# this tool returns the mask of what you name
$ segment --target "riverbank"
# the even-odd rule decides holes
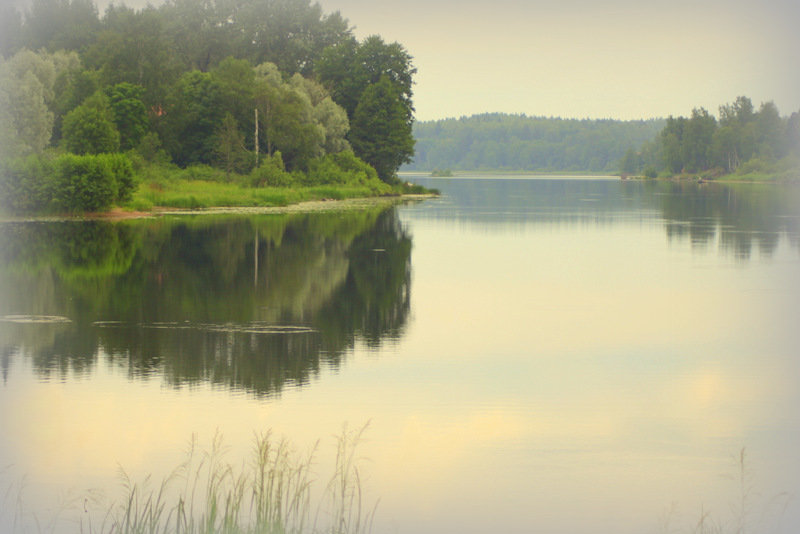
[[[68,220],[99,220],[114,221],[131,219],[152,218],[165,216],[198,215],[239,214],[249,215],[299,213],[312,213],[330,211],[362,210],[376,207],[420,201],[438,196],[435,192],[429,193],[410,193],[392,196],[362,197],[335,199],[308,200],[281,206],[219,206],[200,208],[181,208],[156,206],[148,210],[139,210],[117,207],[101,212],[38,216],[33,215],[19,216],[0,214],[0,222],[43,221],[41,222]]]

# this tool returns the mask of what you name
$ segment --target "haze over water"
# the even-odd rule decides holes
[[[113,496],[119,489],[118,466],[135,476],[162,477],[178,464],[193,432],[205,444],[219,430],[236,460],[250,449],[254,432],[270,429],[304,449],[321,439],[317,468],[324,473],[332,460],[331,437],[343,426],[370,423],[360,450],[366,495],[379,500],[374,533],[502,532],[631,533],[693,530],[703,512],[731,531],[745,517],[752,532],[795,532],[800,520],[796,503],[779,494],[798,492],[800,422],[797,391],[800,299],[800,212],[796,188],[629,182],[597,178],[474,177],[412,180],[443,189],[443,197],[387,210],[284,216],[161,219],[114,223],[3,223],[0,227],[0,341],[2,360],[0,465],[7,485],[24,478],[27,513],[47,518],[66,494],[81,501],[90,487]],[[745,447],[749,494],[743,511],[737,457]],[[42,316],[63,317],[71,322],[31,323]]]

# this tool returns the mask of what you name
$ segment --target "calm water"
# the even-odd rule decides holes
[[[223,434],[233,463],[250,451],[254,433],[270,429],[305,451],[320,439],[315,468],[323,474],[332,462],[334,439],[344,425],[370,424],[359,451],[368,501],[378,501],[374,533],[602,533],[693,532],[702,515],[732,533],[743,519],[746,532],[796,532],[800,524],[800,392],[800,191],[778,187],[654,184],[603,179],[475,178],[413,180],[442,189],[443,197],[397,208],[319,214],[167,218],[118,222],[5,223],[0,225],[0,490],[0,528],[39,522],[45,531],[73,532],[90,496],[119,494],[120,466],[134,478],[166,476],[180,461],[193,433],[202,445]],[[744,447],[747,458],[743,484],[737,458]]]

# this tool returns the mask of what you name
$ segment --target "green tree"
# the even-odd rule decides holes
[[[226,175],[226,179],[230,177],[231,172],[247,172],[252,165],[250,156],[246,149],[244,142],[244,137],[238,128],[238,125],[235,119],[230,113],[226,113],[225,117],[216,132],[216,141],[214,149],[214,153],[218,164],[225,169]]]
[[[128,150],[137,146],[143,137],[149,130],[149,121],[145,105],[142,99],[145,88],[126,82],[105,88],[104,92],[108,99],[114,123],[120,135],[120,150]]]
[[[220,62],[211,72],[212,78],[219,88],[220,98],[220,104],[223,108],[223,112],[231,114],[239,126],[245,132],[245,139],[250,146],[252,142],[252,133],[254,129],[254,102],[256,86],[256,74],[249,61],[227,57]]]
[[[22,31],[23,46],[36,50],[45,49],[51,52],[62,50],[82,51],[94,41],[100,26],[97,8],[91,0],[33,0],[28,11],[25,16]]]
[[[87,50],[83,56],[86,66],[100,71],[103,85],[111,85],[126,82],[145,87],[144,101],[147,108],[159,112],[165,105],[165,100],[170,88],[180,76],[181,68],[171,39],[165,27],[165,19],[153,8],[148,8],[138,11],[112,3],[107,10],[103,22],[103,28],[96,41]]]
[[[224,58],[233,55],[237,32],[234,15],[235,4],[231,2],[184,0],[168,0],[158,10],[159,16],[164,20],[166,33],[170,36],[177,57],[184,69],[197,70],[208,72]]]
[[[66,149],[75,154],[96,154],[117,152],[120,147],[120,136],[113,120],[113,116],[108,97],[101,92],[97,92],[83,103],[65,116],[63,124],[63,142]]]
[[[210,164],[213,160],[216,130],[225,115],[220,86],[210,73],[192,71],[184,74],[173,87],[167,101],[167,105],[159,134],[167,150],[171,155],[174,162],[182,166],[198,163]]]
[[[385,75],[398,89],[398,97],[404,105],[409,121],[413,114],[412,92],[413,78],[417,71],[412,62],[412,58],[402,45],[396,42],[387,44],[378,36],[372,35],[359,44],[355,39],[350,39],[325,50],[317,64],[316,71],[320,80],[328,89],[335,102],[342,106],[347,112],[351,120],[363,92],[371,85],[376,83]]]
[[[356,154],[376,169],[380,178],[387,182],[394,180],[398,169],[402,164],[410,161],[414,153],[414,141],[407,108],[403,103],[396,85],[385,75],[377,83],[370,86],[365,90],[357,106],[352,120],[351,141]]]
[[[660,138],[663,161],[667,169],[673,173],[679,173],[684,167],[683,155],[682,151],[684,129],[687,121],[683,116],[676,119],[670,116],[667,120],[666,125],[660,134]]]
[[[777,159],[785,155],[787,148],[785,132],[785,125],[775,104],[770,101],[762,104],[755,118],[755,141],[759,155],[768,160],[772,160]]]
[[[55,98],[52,107],[55,114],[52,142],[57,144],[62,136],[62,125],[64,116],[82,103],[100,88],[100,75],[98,71],[86,70],[78,66],[64,71],[56,78],[54,90]]]
[[[681,158],[686,171],[695,172],[708,169],[711,165],[713,137],[717,127],[715,118],[708,113],[703,107],[692,111],[692,117],[684,123],[683,134],[681,141]]]
[[[716,163],[730,172],[735,170],[743,163],[749,160],[756,151],[754,120],[756,116],[751,100],[744,96],[739,96],[733,103],[720,106],[720,115],[719,128],[713,141],[713,152]]]
[[[8,60],[0,64],[0,100],[5,102],[0,128],[3,132],[2,137],[7,139],[0,151],[9,155],[24,155],[42,150],[50,143],[54,122],[54,115],[52,109],[55,94],[54,89],[55,81],[61,72],[79,64],[76,53],[61,52],[53,54],[42,51],[36,53],[23,48]]]
[[[621,175],[630,175],[638,173],[641,168],[641,162],[639,154],[632,148],[629,148],[620,162],[620,169],[619,171]]]
[[[310,159],[322,155],[325,136],[324,130],[314,122],[313,113],[314,109],[307,94],[297,90],[290,84],[283,83],[275,65],[269,62],[256,67],[257,81],[255,103],[260,119],[259,129],[265,133],[259,140],[266,148],[266,153],[271,156],[275,150],[281,151],[287,170],[307,170]]]
[[[267,62],[275,63],[281,71],[290,75],[297,72],[307,76],[313,74],[315,62],[325,48],[336,44],[351,35],[347,21],[337,12],[327,15],[323,14],[320,5],[309,0],[244,0],[236,5],[232,5],[228,20],[232,20],[238,57],[246,59],[255,65]]]

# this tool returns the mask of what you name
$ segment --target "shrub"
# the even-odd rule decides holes
[[[94,156],[81,156],[66,154],[59,157],[55,162],[55,173],[53,203],[56,209],[70,212],[87,211],[98,211],[109,208],[114,200],[117,190],[114,174],[110,162],[105,158]]]
[[[97,156],[98,160],[105,161],[110,168],[113,174],[116,191],[114,197],[114,201],[119,202],[125,202],[129,201],[138,185],[135,180],[132,162],[125,154],[104,154]]]
[[[249,176],[250,185],[254,187],[285,187],[294,185],[295,181],[295,177],[291,174],[286,172],[281,153],[277,151],[271,156],[265,156],[258,167],[252,170]]]
[[[24,158],[18,158],[3,163],[0,169],[0,206],[13,213],[38,212],[43,212],[49,209],[53,194],[54,182],[54,170],[52,161],[40,155],[31,155]]]
[[[194,164],[187,167],[184,172],[186,178],[190,180],[211,181],[224,181],[224,174],[217,169],[215,169],[208,165],[204,164]]]
[[[381,183],[374,168],[359,158],[351,151],[343,151],[312,160],[309,165],[309,171],[305,180],[307,185],[332,184],[367,185]]]

